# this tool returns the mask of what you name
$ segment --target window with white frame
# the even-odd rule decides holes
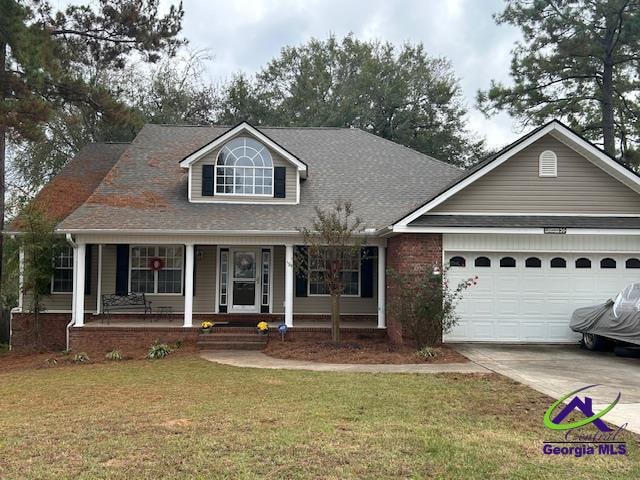
[[[269,150],[259,142],[251,138],[245,137],[239,137],[232,140],[223,146],[218,155],[216,164],[215,177],[216,194],[264,196],[273,196],[273,162]]]
[[[52,282],[52,293],[73,293],[73,249],[69,246],[64,246],[56,255],[54,258],[54,270]]]
[[[138,293],[163,294],[181,294],[183,286],[183,256],[184,248],[180,245],[171,245],[167,246],[131,246],[130,291]],[[153,264],[156,259],[160,259],[155,268]]]
[[[360,284],[360,256],[357,251],[346,257],[343,264],[342,269],[343,284],[344,288],[342,294],[346,296],[359,296]],[[328,295],[329,292],[325,282],[326,269],[326,263],[322,255],[317,256],[310,254],[308,262],[309,280],[309,295]]]

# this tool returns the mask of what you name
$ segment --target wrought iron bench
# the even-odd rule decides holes
[[[110,315],[113,310],[138,308],[144,310],[144,319],[146,320],[147,313],[152,314],[151,301],[147,300],[144,293],[135,293],[131,292],[126,295],[122,295],[112,294],[102,295],[102,304],[103,312],[107,317],[107,324],[110,320]]]

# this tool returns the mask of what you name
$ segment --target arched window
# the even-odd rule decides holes
[[[491,266],[491,262],[489,258],[487,257],[482,256],[476,258],[474,263],[475,267],[489,267]]]
[[[539,258],[535,257],[530,257],[526,259],[525,263],[525,267],[530,268],[541,268],[541,261]]]
[[[514,258],[512,257],[504,257],[500,259],[500,267],[503,267],[512,268],[516,266],[516,262]]]
[[[449,263],[450,267],[465,267],[466,265],[466,261],[464,257],[459,256],[455,256],[450,259]]]
[[[218,154],[216,165],[216,194],[273,196],[273,163],[271,155],[266,147],[254,139],[245,137],[238,137],[225,144]]]
[[[579,258],[575,261],[575,268],[580,269],[587,269],[591,268],[591,262],[588,258],[583,257]]]
[[[629,269],[636,269],[640,268],[640,259],[636,258],[628,258],[625,263],[625,267]]]
[[[551,268],[566,268],[566,260],[560,257],[556,257],[551,260],[550,264]]]
[[[557,155],[553,151],[549,150],[544,150],[539,156],[539,177],[557,177]]]
[[[605,269],[615,269],[616,267],[616,262],[614,259],[610,258],[603,258],[600,262],[600,268]]]

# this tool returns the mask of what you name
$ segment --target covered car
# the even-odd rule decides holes
[[[574,311],[570,323],[570,327],[574,332],[582,333],[584,346],[591,350],[598,350],[604,348],[608,340],[625,343],[640,345],[640,283],[633,283],[620,292],[614,300],[609,299],[605,303],[593,306],[580,308]]]

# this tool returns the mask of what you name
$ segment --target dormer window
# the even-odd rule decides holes
[[[215,175],[215,195],[273,196],[273,185],[274,171],[272,158],[268,149],[261,143],[251,138],[245,137],[237,137],[223,146],[217,156]]]
[[[554,151],[549,150],[545,150],[540,154],[539,159],[539,177],[557,177],[557,156]]]

